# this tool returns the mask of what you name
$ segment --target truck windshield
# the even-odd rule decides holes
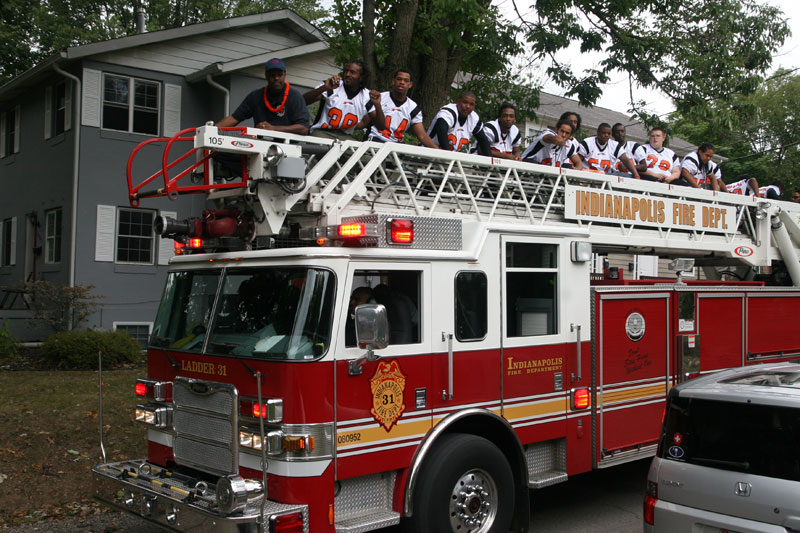
[[[310,360],[322,355],[330,344],[331,323],[335,286],[334,275],[327,270],[295,267],[283,268],[253,268],[227,269],[223,271],[186,271],[170,273],[150,340],[151,346],[192,352],[255,358]]]

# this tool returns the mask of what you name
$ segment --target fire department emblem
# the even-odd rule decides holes
[[[379,361],[374,375],[370,380],[373,406],[370,412],[377,421],[389,432],[396,421],[404,411],[403,395],[407,376],[403,374],[397,361]]]

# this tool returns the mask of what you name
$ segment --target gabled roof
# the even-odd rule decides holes
[[[90,59],[186,76],[189,81],[204,79],[207,73],[213,75],[257,66],[273,56],[291,57],[319,52],[327,49],[327,35],[291,10],[285,9],[276,11],[127,36],[101,42],[71,47],[52,55],[41,63],[0,87],[0,103],[13,99],[31,85],[50,75],[54,64],[65,66],[76,60]]]

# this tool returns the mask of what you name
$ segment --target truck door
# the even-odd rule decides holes
[[[700,359],[698,368],[690,367],[690,362],[683,358],[681,378],[691,377],[691,373],[704,372],[740,366],[744,365],[744,337],[745,333],[744,314],[744,293],[709,293],[697,292],[697,328]]]
[[[431,427],[431,333],[430,329],[431,295],[430,264],[420,263],[353,262],[349,265],[340,312],[335,365],[336,471],[337,480],[378,472],[394,470],[408,465],[418,445]],[[363,362],[358,369],[352,368],[352,361],[364,355],[366,350],[356,346],[354,323],[350,317],[353,307],[362,303],[379,303],[385,306],[389,321],[389,347],[375,351],[378,360]]]
[[[569,325],[561,303],[570,290],[568,276],[559,276],[571,268],[569,258],[559,241],[517,237],[504,237],[502,245],[503,324],[502,343],[503,415],[515,429],[523,443],[559,439],[566,436],[566,421],[567,391],[570,387],[570,376],[566,354],[566,344],[569,333]]]
[[[670,293],[664,292],[619,293],[598,290],[595,295],[596,314],[595,319],[597,349],[595,367],[596,423],[595,459],[597,467],[604,467],[653,454],[658,438],[668,385],[668,376],[670,343],[669,305]]]

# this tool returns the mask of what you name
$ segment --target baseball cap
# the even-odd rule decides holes
[[[273,58],[266,62],[265,67],[265,71],[277,69],[285,72],[286,68],[284,63],[282,59],[278,58]]]

